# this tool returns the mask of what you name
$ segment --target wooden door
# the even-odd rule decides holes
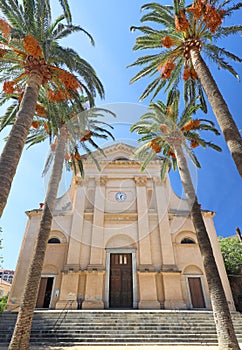
[[[123,253],[121,254],[110,254],[110,284],[109,303],[110,308],[133,308],[133,294],[132,271],[132,254],[127,254]]]
[[[36,304],[36,308],[49,308],[50,304],[52,291],[54,277],[42,277],[40,283],[40,285],[37,300]]]
[[[190,292],[192,305],[193,308],[205,308],[205,304],[203,292],[202,288],[201,281],[200,277],[189,277],[188,279]]]

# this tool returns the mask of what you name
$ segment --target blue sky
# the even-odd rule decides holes
[[[82,34],[76,34],[63,41],[63,46],[68,46],[73,48],[93,66],[104,85],[106,97],[104,101],[97,100],[97,106],[123,106],[123,111],[116,119],[114,123],[116,140],[124,142],[132,142],[134,136],[129,135],[129,127],[136,119],[135,111],[144,109],[148,104],[148,100],[138,103],[139,98],[148,80],[129,85],[129,81],[136,72],[136,68],[125,68],[143,53],[132,51],[136,34],[129,31],[130,25],[139,25],[139,20],[141,16],[140,6],[146,2],[142,0],[131,1],[127,0],[118,1],[110,0],[69,0],[73,16],[73,22],[81,26],[93,35],[96,44],[93,48],[86,37]],[[223,138],[223,136],[217,137],[215,141],[211,135],[211,139],[223,148],[223,152],[219,153],[209,150],[198,149],[197,154],[203,169],[194,172],[194,177],[196,177],[198,198],[202,208],[216,212],[215,223],[217,234],[225,236],[234,234],[236,225],[242,229],[241,201],[242,195],[241,181]],[[3,244],[4,268],[14,269],[16,264],[27,221],[25,211],[40,207],[39,203],[44,201],[45,188],[46,184],[41,174],[48,151],[48,144],[42,144],[24,152],[17,171],[5,211],[0,221],[0,225],[3,230]],[[242,129],[241,108],[242,94],[241,83],[225,71],[219,70],[208,61],[207,62],[239,128]],[[218,44],[241,56],[242,38],[237,36]],[[170,173],[172,183],[177,194],[182,196],[182,192],[177,173]],[[241,24],[241,9],[236,15],[229,19],[230,24]],[[3,148],[6,131],[0,134],[0,149]],[[233,65],[242,77],[242,64]],[[207,116],[201,115],[216,122],[211,109]],[[53,18],[57,16],[59,9],[54,7]],[[165,100],[165,96],[162,92],[158,98]],[[52,5],[57,6],[58,1],[54,0]]]

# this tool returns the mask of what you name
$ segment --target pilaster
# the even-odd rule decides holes
[[[104,302],[103,298],[104,292],[104,279],[105,271],[97,271],[94,270],[90,271],[86,271],[86,283],[85,294],[85,298],[82,304],[82,309],[104,309]]]
[[[170,230],[168,212],[168,200],[165,186],[158,177],[153,179],[155,184],[155,189],[158,219],[158,226],[161,245],[162,262],[163,266],[167,265],[170,269],[170,267],[175,265],[174,253],[172,244],[172,240]]]
[[[152,263],[151,250],[150,239],[149,220],[148,216],[147,197],[147,191],[146,187],[147,183],[147,177],[135,177],[136,187],[137,199],[138,225],[138,234],[139,240],[138,244],[139,250],[139,265],[151,265]]]
[[[60,290],[60,294],[58,302],[56,304],[56,309],[77,309],[78,303],[78,295],[79,275],[79,271],[75,272],[73,271],[69,271],[67,272],[63,272],[62,274],[62,278]]]
[[[76,188],[73,206],[74,206],[72,222],[70,237],[67,258],[67,266],[64,268],[73,268],[79,271],[80,261],[80,256],[82,237],[83,224],[84,220],[85,198],[85,191],[86,187],[84,185],[83,181],[79,181],[76,185]]]
[[[167,309],[186,309],[187,307],[185,302],[184,301],[182,293],[181,278],[181,272],[179,271],[171,271],[163,272],[165,271],[161,272],[161,278],[163,278],[164,294],[164,308]]]
[[[92,234],[91,250],[90,259],[90,263],[89,267],[99,268],[103,266],[103,257],[104,251],[103,253],[104,230],[104,221],[105,199],[105,186],[107,181],[106,177],[96,178],[95,201],[94,204],[93,227]]]
[[[139,290],[140,300],[138,304],[138,308],[141,309],[160,309],[160,302],[158,301],[157,294],[156,278],[157,272],[138,272],[139,286]]]

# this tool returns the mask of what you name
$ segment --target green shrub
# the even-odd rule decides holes
[[[0,313],[1,313],[5,310],[8,298],[8,295],[4,296],[0,298]]]

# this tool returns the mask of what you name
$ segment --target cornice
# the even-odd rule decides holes
[[[29,218],[34,216],[38,216],[42,215],[43,209],[34,209],[26,211],[25,212],[25,213]]]

